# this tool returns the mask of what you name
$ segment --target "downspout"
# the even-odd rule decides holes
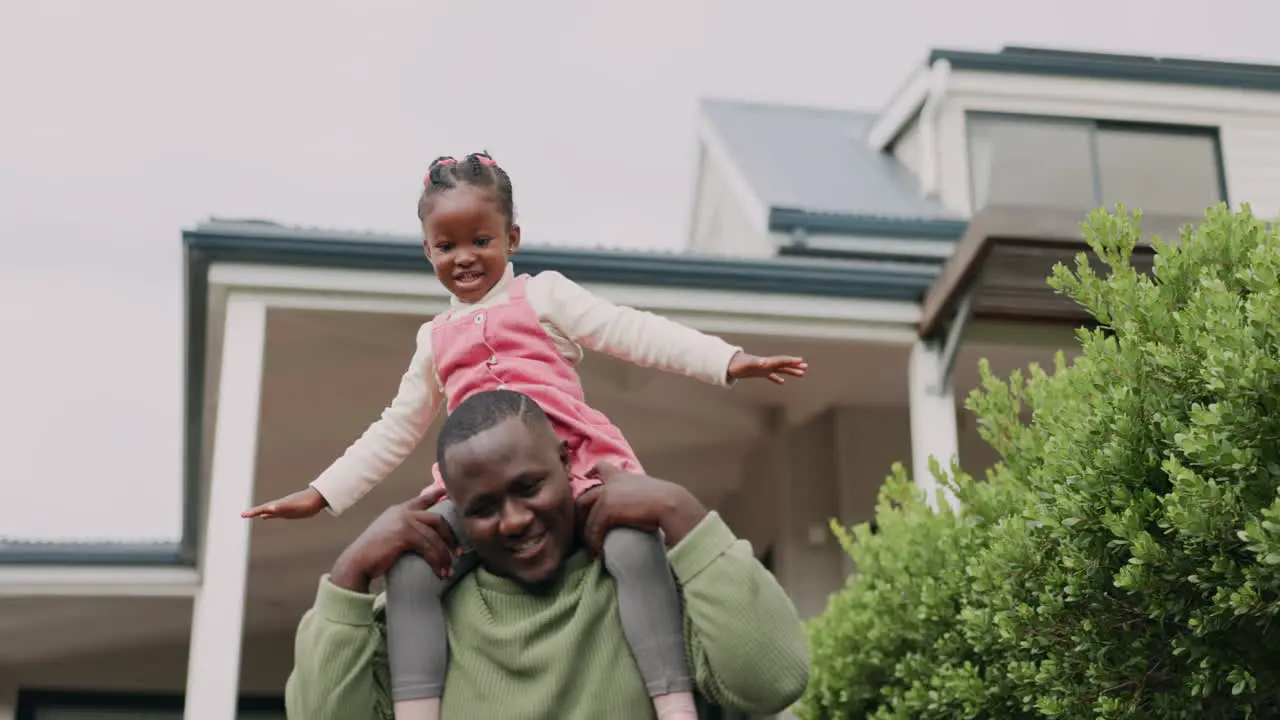
[[[947,59],[939,59],[930,68],[930,82],[929,89],[921,110],[919,122],[921,145],[921,164],[920,183],[923,194],[932,198],[938,198],[941,185],[941,162],[938,138],[939,117],[951,75],[951,65]]]

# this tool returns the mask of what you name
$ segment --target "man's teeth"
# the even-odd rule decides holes
[[[541,541],[541,535],[521,542],[514,546],[515,551],[519,552],[533,548]]]

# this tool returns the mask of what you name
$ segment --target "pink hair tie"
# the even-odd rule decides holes
[[[457,160],[451,157],[439,157],[431,165],[428,172],[423,181],[424,185],[431,185],[431,172],[437,167],[449,166],[457,163]]]
[[[489,166],[496,166],[497,164],[493,159],[486,155],[482,154],[478,154],[475,156],[481,164]]]

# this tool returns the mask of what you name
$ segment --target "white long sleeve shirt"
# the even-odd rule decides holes
[[[526,296],[541,324],[564,357],[574,365],[581,361],[584,347],[640,365],[693,377],[724,388],[732,383],[727,374],[730,361],[741,348],[649,312],[617,305],[590,292],[558,272],[547,271],[531,277],[526,284]],[[435,372],[432,351],[432,319],[418,329],[415,352],[394,399],[379,419],[310,485],[324,496],[333,515],[341,514],[390,475],[419,444],[444,402],[443,386]],[[469,304],[453,298],[450,309],[441,319],[460,316],[509,301],[509,285],[515,274],[509,264],[503,277],[481,301]]]

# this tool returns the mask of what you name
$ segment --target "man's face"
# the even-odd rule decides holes
[[[573,545],[575,505],[570,487],[567,450],[550,429],[530,429],[520,418],[513,417],[445,450],[444,462],[448,487],[479,560],[492,573],[535,586],[555,579]]]

